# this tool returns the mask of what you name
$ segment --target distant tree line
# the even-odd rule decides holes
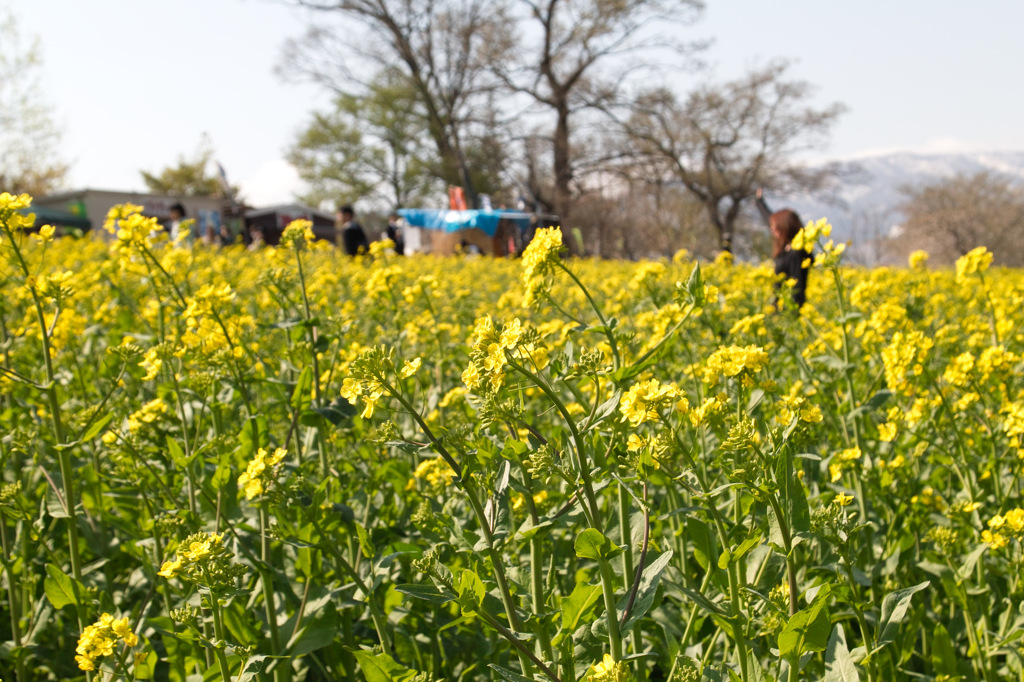
[[[948,265],[977,246],[986,246],[994,255],[996,265],[1024,267],[1024,185],[1007,177],[987,171],[970,174],[960,174],[928,184],[903,188],[905,199],[901,207],[903,221],[887,239],[886,251],[905,257],[913,250],[922,249],[928,252],[932,263]]]
[[[521,200],[532,210],[557,214],[565,230],[579,230],[587,254],[622,257],[668,254],[682,247],[704,255],[723,249],[757,250],[756,239],[737,240],[745,210],[758,187],[774,193],[817,190],[830,179],[830,168],[811,170],[796,162],[797,153],[823,145],[843,106],[812,107],[810,84],[790,78],[786,62],[773,62],[729,83],[707,82],[687,93],[665,85],[696,69],[703,42],[678,38],[701,17],[703,2],[692,0],[298,0],[315,11],[312,29],[289,42],[279,69],[285,75],[313,80],[335,93],[334,108],[314,113],[288,154],[311,189],[306,201],[370,199],[385,207],[438,204],[447,184],[462,186],[471,205],[478,205],[482,194],[513,207]]]

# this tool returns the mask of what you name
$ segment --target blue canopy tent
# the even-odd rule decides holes
[[[422,209],[398,209],[398,214],[402,216],[409,226],[452,233],[473,228],[479,229],[491,238],[498,232],[499,221],[506,220],[514,223],[522,233],[530,227],[531,214],[509,210],[444,210]]]

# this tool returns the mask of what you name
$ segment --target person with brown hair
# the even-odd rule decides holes
[[[764,221],[771,231],[773,242],[773,254],[776,275],[786,275],[777,280],[775,286],[776,290],[780,289],[784,280],[795,280],[792,292],[792,300],[798,310],[806,302],[806,291],[811,253],[806,250],[792,250],[792,241],[803,225],[797,213],[790,209],[771,212],[763,198],[763,190],[759,187],[756,192],[756,205]],[[776,308],[782,308],[777,296],[775,302]]]

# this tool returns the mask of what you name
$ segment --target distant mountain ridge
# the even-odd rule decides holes
[[[886,234],[903,220],[898,207],[905,199],[902,188],[908,186],[922,186],[960,174],[973,174],[986,170],[1024,184],[1024,151],[924,154],[905,152],[893,153],[840,162],[840,178],[832,191],[833,197],[802,194],[768,199],[773,209],[791,205],[805,221],[827,216],[834,227],[833,236],[839,240],[852,240],[854,249],[859,250],[876,237]]]

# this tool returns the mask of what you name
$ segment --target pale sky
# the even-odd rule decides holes
[[[37,34],[42,41],[44,97],[64,131],[65,157],[71,164],[69,188],[144,190],[138,170],[156,171],[194,153],[206,132],[232,183],[240,185],[247,200],[255,206],[287,202],[302,186],[283,154],[313,109],[326,107],[330,98],[316,86],[284,82],[273,71],[285,39],[302,35],[308,15],[286,3],[265,0],[0,0],[15,13],[22,34]],[[790,75],[815,83],[818,103],[843,102],[849,110],[835,127],[825,158],[848,158],[898,150],[924,152],[1024,150],[1024,90],[1022,86],[1024,0],[986,0],[976,3],[923,0],[864,0],[841,2],[814,0],[709,0],[703,19],[685,30],[684,38],[714,40],[702,57],[717,78],[737,78],[748,68],[779,57],[796,61]]]

